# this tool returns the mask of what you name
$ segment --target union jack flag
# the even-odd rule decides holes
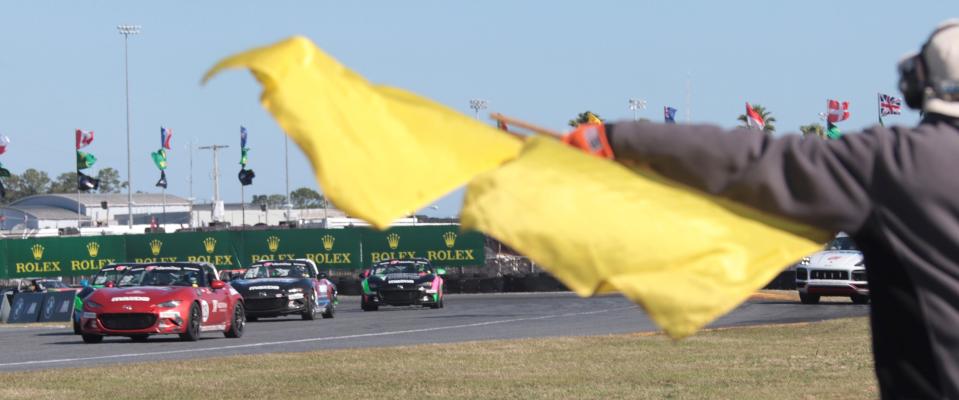
[[[881,116],[896,115],[901,115],[901,99],[891,96],[879,93],[878,98]]]

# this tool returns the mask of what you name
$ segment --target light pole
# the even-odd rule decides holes
[[[197,147],[198,149],[205,150],[211,150],[213,154],[213,181],[214,185],[213,196],[213,212],[211,213],[213,222],[219,221],[219,218],[217,214],[217,210],[220,205],[219,185],[219,181],[218,152],[221,149],[228,148],[228,145],[215,145]]]
[[[478,114],[480,110],[485,110],[488,106],[488,101],[481,99],[471,99],[469,102],[469,107],[474,110],[474,114],[477,119],[479,118]]]
[[[141,29],[140,25],[118,25],[117,28],[120,34],[124,36],[124,59],[125,81],[126,113],[126,130],[127,152],[127,171],[128,177],[127,181],[128,191],[128,228],[132,230],[133,213],[132,212],[132,173],[131,150],[130,119],[129,91],[128,44],[128,40],[129,36],[139,34]]]
[[[288,147],[289,137],[284,134],[284,148],[285,170],[285,187],[287,196],[286,197],[286,216],[287,224],[289,224],[291,217],[292,208],[291,199],[291,195],[289,183],[289,168],[288,151]]]
[[[629,109],[633,111],[634,121],[638,120],[638,110],[645,110],[647,102],[641,99],[632,99],[632,98],[628,100],[629,105]]]

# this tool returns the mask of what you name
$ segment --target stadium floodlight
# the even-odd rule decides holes
[[[469,102],[469,107],[474,110],[475,117],[479,119],[478,114],[480,110],[484,110],[488,108],[488,101],[481,99],[471,99]]]
[[[130,35],[135,35],[140,33],[141,29],[140,25],[118,25],[117,28],[119,33],[124,36],[124,65],[126,108],[126,130],[127,152],[127,180],[128,202],[128,228],[132,230],[133,223],[132,200],[132,170],[130,120],[129,82],[128,53],[128,39]]]
[[[634,121],[638,119],[637,111],[641,109],[645,111],[647,102],[641,99],[634,99],[630,98],[628,101],[629,109],[633,111],[634,117]]]

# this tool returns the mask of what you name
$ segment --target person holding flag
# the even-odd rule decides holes
[[[585,125],[568,134],[563,141],[592,154],[630,165],[644,165],[670,179],[708,193],[728,198],[756,209],[833,232],[847,232],[863,252],[871,294],[871,324],[876,373],[882,398],[959,398],[959,257],[959,181],[955,173],[955,158],[959,151],[959,20],[949,20],[934,31],[918,53],[900,62],[900,85],[906,104],[925,113],[917,129],[875,127],[827,141],[805,140],[799,135],[786,135],[774,138],[753,130],[726,132],[717,126],[678,126],[631,122]],[[849,118],[848,103],[830,100],[827,121],[831,124]],[[599,148],[589,143],[604,143]]]

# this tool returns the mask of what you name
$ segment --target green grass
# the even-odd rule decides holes
[[[601,399],[858,399],[878,397],[870,349],[868,323],[864,317],[816,323],[739,328],[705,331],[677,343],[661,335],[645,334],[474,342],[367,349],[334,350],[231,357],[183,361],[125,364],[91,368],[49,370],[0,374],[0,398],[151,399],[216,398],[345,399],[404,398],[470,399],[477,398],[566,399],[596,398]]]

